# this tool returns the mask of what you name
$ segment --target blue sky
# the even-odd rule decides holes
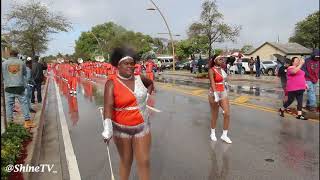
[[[41,2],[47,5],[51,11],[64,14],[73,24],[73,29],[69,32],[64,32],[52,35],[52,39],[49,44],[49,50],[43,55],[56,54],[59,52],[73,54],[75,42],[83,31],[88,31],[94,26],[105,22],[112,21],[123,26],[128,29],[138,32],[142,32],[153,37],[161,37],[168,38],[167,35],[158,35],[159,32],[167,32],[165,25],[159,14],[155,11],[146,11],[145,9],[153,6],[148,0],[42,0]],[[217,0],[219,10],[224,16],[224,21],[229,24],[241,25],[242,29],[236,43],[227,42],[214,45],[218,48],[240,48],[245,44],[250,44],[256,47],[267,41],[276,41],[279,34],[280,42],[285,43],[292,34],[296,23],[315,11],[319,9],[319,0],[221,0]],[[202,0],[154,0],[163,12],[173,33],[182,35],[177,39],[184,39],[189,25],[198,20],[201,10],[201,6]],[[1,10],[1,17],[10,10],[10,4],[13,0],[1,0],[2,5]],[[27,0],[15,0],[18,2],[24,2]]]

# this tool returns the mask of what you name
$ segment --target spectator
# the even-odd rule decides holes
[[[162,72],[162,65],[161,60],[158,60],[157,64],[159,73]]]
[[[286,92],[287,76],[287,69],[290,65],[290,64],[289,60],[287,60],[283,63],[285,64],[281,66],[278,70],[277,76],[279,77],[281,82],[281,86],[283,90],[284,94],[284,97],[283,102],[287,101],[288,97],[287,90]]]
[[[250,75],[253,75],[254,64],[254,60],[252,56],[249,61]]]
[[[31,104],[32,90],[35,84],[34,80],[33,79],[31,74],[32,68],[32,64],[31,57],[28,57],[26,63],[26,73],[27,71],[26,76],[26,96],[29,109],[30,112],[34,113],[37,112],[33,109],[32,108]]]
[[[193,64],[192,63],[194,59],[194,56],[191,56],[191,60],[189,64],[190,69],[190,73],[193,73]]]
[[[287,81],[286,90],[288,93],[288,100],[283,104],[283,108],[279,108],[280,116],[284,117],[284,112],[293,102],[296,98],[298,103],[297,108],[298,114],[296,117],[297,119],[306,120],[308,119],[302,115],[302,111],[303,95],[304,92],[307,87],[305,77],[305,73],[301,69],[304,63],[304,60],[297,57],[293,57],[291,60],[291,64],[292,65],[287,68]]]
[[[242,72],[242,61],[241,57],[238,57],[237,62],[237,66],[238,74],[240,74],[241,76]]]
[[[31,100],[32,103],[35,103],[35,91],[37,91],[37,102],[40,103],[42,102],[41,88],[42,82],[43,82],[45,77],[44,78],[43,70],[46,70],[46,66],[38,62],[39,60],[39,56],[37,56],[34,58],[34,62],[32,64],[32,76],[35,82],[35,84],[33,88]]]
[[[320,52],[319,50],[315,50],[309,59],[306,60],[306,62],[302,68],[304,70],[305,74],[306,81],[308,86],[307,95],[307,100],[306,109],[308,109],[310,111],[316,111],[316,88],[319,78],[319,68]]]
[[[25,87],[25,77],[27,73],[25,64],[20,60],[18,58],[18,53],[15,49],[10,52],[10,56],[7,61],[3,62],[2,65],[2,70],[5,89],[6,105],[6,114],[9,121],[13,121],[13,109],[15,102],[15,98],[18,98],[18,100],[22,109],[24,118],[25,119],[24,126],[26,128],[32,128],[36,126],[32,120],[31,119],[29,110],[27,102]]]
[[[258,55],[255,61],[256,73],[256,77],[260,77],[260,72],[261,74],[260,67],[260,62],[261,64],[260,58]]]
[[[192,71],[195,75],[196,73],[196,69],[197,63],[194,58],[193,60],[192,58],[191,66],[192,64]]]
[[[200,55],[197,65],[198,67],[198,72],[201,73],[202,73],[202,67],[203,61]]]

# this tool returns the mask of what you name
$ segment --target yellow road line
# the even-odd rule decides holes
[[[244,103],[248,101],[249,99],[249,97],[247,96],[240,96],[233,101],[239,103]]]
[[[192,94],[196,95],[199,95],[203,93],[208,91],[209,90],[199,89],[198,90],[194,90],[193,89]]]
[[[198,94],[199,91],[200,93],[200,90],[204,90],[202,91],[205,92],[205,90],[199,88],[199,90],[195,90],[197,93],[193,93],[187,90],[179,88],[175,86],[166,86],[161,85],[160,87],[164,89],[171,90],[172,90],[183,93],[188,95],[195,96],[202,98],[203,100],[206,99],[207,101],[208,96],[203,94]],[[230,100],[230,104],[232,104],[240,106],[246,107],[263,111],[268,112],[274,113],[278,113],[278,111],[272,108],[264,107],[266,106],[261,106],[249,103],[240,103],[236,101],[232,100]],[[316,119],[309,119],[309,121],[315,122],[319,123],[320,121]],[[287,114],[293,117],[294,117],[293,115],[289,114]],[[243,97],[242,99],[244,99]]]

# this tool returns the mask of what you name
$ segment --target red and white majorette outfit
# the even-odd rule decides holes
[[[72,92],[70,93],[76,93],[77,87],[77,81],[76,72],[77,74],[76,67],[74,65],[70,65],[68,66],[69,70],[69,76],[68,80],[69,86]]]
[[[114,77],[108,78],[113,81],[114,87],[114,105],[112,121],[113,125],[113,135],[124,138],[137,137],[142,137],[150,131],[149,112],[147,105],[148,94],[147,89],[144,85],[139,75],[134,76],[134,92],[129,88],[119,79],[119,75]]]
[[[153,81],[154,79],[154,75],[153,71],[154,63],[149,61],[146,63],[146,77],[151,80]]]
[[[214,77],[216,92],[219,98],[219,100],[223,99],[227,97],[227,91],[225,85],[225,80],[227,76],[227,75],[223,69],[219,67],[214,67],[216,66],[212,67],[213,73],[214,73]],[[209,95],[214,96],[214,93],[211,87],[210,87],[209,91]],[[220,73],[218,69],[222,70],[221,71],[221,73]]]
[[[135,75],[141,75],[142,71],[142,65],[140,64],[135,64],[134,76]]]

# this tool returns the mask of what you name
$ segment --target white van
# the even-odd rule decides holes
[[[250,72],[249,63],[250,58],[248,58],[244,57],[243,59],[242,57],[242,68],[241,73],[244,74]],[[233,63],[235,64],[231,67],[230,68],[230,73],[233,74],[237,73],[238,71],[237,64],[237,60]],[[254,66],[253,72],[256,72],[256,67]],[[262,68],[262,64],[261,63],[260,68]]]
[[[156,58],[162,62],[162,68],[164,68],[169,69],[173,67],[173,60],[172,56],[160,56]]]

